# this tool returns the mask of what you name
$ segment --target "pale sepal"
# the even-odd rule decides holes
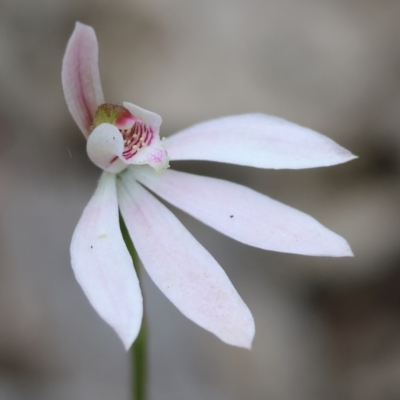
[[[118,334],[126,349],[130,347],[137,336],[141,325],[143,312],[142,297],[138,281],[131,257],[126,247],[120,230],[116,186],[116,175],[104,172],[102,175],[95,193],[86,207],[74,232],[71,245],[71,262],[76,278],[92,305],[99,314]]]
[[[122,215],[140,258],[145,268],[154,282],[172,303],[187,317],[197,324],[213,333],[223,341],[229,344],[250,349],[255,330],[253,318],[248,308],[240,297],[225,273],[216,261],[197,241],[165,206],[133,179],[131,171],[128,170],[121,174],[118,184],[118,196]]]
[[[197,124],[173,135],[164,142],[171,160],[204,160],[222,162],[261,168],[286,169],[295,169],[327,166],[344,163],[357,157],[330,139],[314,131],[279,118],[262,114],[244,114],[246,115],[229,116]]]
[[[325,227],[312,217],[304,213],[241,185],[218,179],[169,170],[160,175],[155,174],[151,169],[144,167],[133,171],[135,178],[155,193],[167,201],[208,225],[224,234],[245,244],[269,250],[315,256],[325,256],[340,257],[353,255],[349,245],[343,238]]]
[[[62,84],[68,108],[78,126],[86,137],[89,135],[91,126],[95,112],[98,106],[105,102],[102,90],[98,66],[98,44],[95,32],[92,27],[77,22],[73,33],[68,43],[62,64]]]
[[[127,167],[126,163],[122,160],[123,156],[122,155],[124,148],[124,140],[120,131],[114,126],[104,122],[94,129],[88,138],[87,143],[87,152],[90,159],[95,165],[104,170],[109,172],[118,173]]]

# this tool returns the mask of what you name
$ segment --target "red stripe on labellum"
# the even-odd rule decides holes
[[[142,122],[137,121],[130,130],[121,130],[124,140],[124,146],[123,157],[127,160],[131,159],[139,150],[150,145],[153,139],[154,135],[153,130]]]

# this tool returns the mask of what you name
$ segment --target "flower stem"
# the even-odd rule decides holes
[[[132,346],[131,352],[132,376],[131,399],[134,400],[146,400],[147,378],[147,329],[145,316],[144,316],[139,334]],[[139,258],[122,217],[120,214],[120,226],[122,235],[133,262],[138,277],[140,280],[140,263]]]

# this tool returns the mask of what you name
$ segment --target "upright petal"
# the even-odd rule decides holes
[[[202,327],[212,332],[225,342],[233,345],[250,348],[254,333],[254,322],[250,312],[222,269],[212,256],[201,246],[171,212],[165,208],[162,204],[135,181],[128,170],[122,174],[118,187],[118,195],[122,214],[133,241],[144,266],[155,283],[173,304],[187,317]]]
[[[328,166],[342,163],[355,158],[350,152],[338,145],[330,139],[316,132],[279,118],[262,114],[247,114],[221,118],[197,124],[169,137],[165,142],[166,149],[171,160],[203,160],[223,162],[262,168],[285,169],[295,169]]]
[[[62,82],[64,93],[69,110],[78,126],[86,137],[88,136],[95,112],[98,106],[104,103],[104,99],[101,84],[98,66],[98,45],[96,35],[92,27],[77,22],[73,34],[69,40],[63,60],[62,67]]]
[[[99,314],[117,333],[121,339],[126,349],[130,347],[139,332],[142,319],[142,298],[138,281],[131,258],[123,240],[119,225],[118,208],[116,189],[116,175],[107,173],[103,173],[97,188],[92,198],[86,207],[73,235],[71,246],[71,261],[75,276],[92,305]]]
[[[135,177],[148,188],[167,201],[220,232],[243,243],[264,249],[282,252],[318,256],[353,256],[350,247],[343,238],[326,228],[313,218],[308,215],[243,186],[222,180],[194,175],[170,170],[158,175],[148,168],[142,168],[134,171]]]

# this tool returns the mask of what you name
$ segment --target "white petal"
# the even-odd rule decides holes
[[[250,312],[222,269],[212,256],[203,248],[169,210],[135,181],[128,170],[122,175],[118,185],[118,195],[122,214],[133,241],[144,266],[155,283],[173,304],[187,317],[202,327],[212,332],[226,343],[247,348],[250,348],[254,333],[254,322]]]
[[[104,122],[94,129],[88,138],[87,143],[87,152],[91,161],[100,168],[109,172],[117,173],[125,169],[127,165],[121,160],[124,147],[124,140],[120,131],[114,126]]]
[[[326,228],[310,216],[243,186],[222,180],[168,170],[161,175],[157,175],[150,168],[141,168],[134,171],[135,177],[148,188],[167,201],[208,225],[226,235],[246,244],[264,249],[282,252],[318,256],[353,256],[350,247],[343,238]]]
[[[155,113],[148,110],[142,108],[132,103],[128,102],[123,102],[123,107],[125,107],[132,115],[141,119],[145,124],[149,126],[155,131],[158,133],[161,125],[162,124],[162,120],[161,116]]]
[[[221,118],[197,124],[169,137],[165,142],[166,149],[171,160],[208,160],[263,168],[284,169],[296,169],[335,165],[356,158],[350,152],[338,145],[330,139],[316,132],[279,118],[262,114],[247,114]]]
[[[73,235],[71,246],[71,261],[75,276],[92,305],[99,314],[117,333],[121,339],[126,349],[130,347],[139,332],[142,319],[142,298],[138,281],[131,258],[123,240],[119,224],[118,208],[116,192],[116,175],[107,173],[103,173],[95,193],[85,209]]]
[[[68,107],[75,121],[86,137],[88,136],[95,112],[98,106],[104,103],[104,99],[101,84],[98,66],[98,45],[95,32],[92,27],[77,22],[73,34],[69,40],[62,64],[62,82],[64,93]]]

